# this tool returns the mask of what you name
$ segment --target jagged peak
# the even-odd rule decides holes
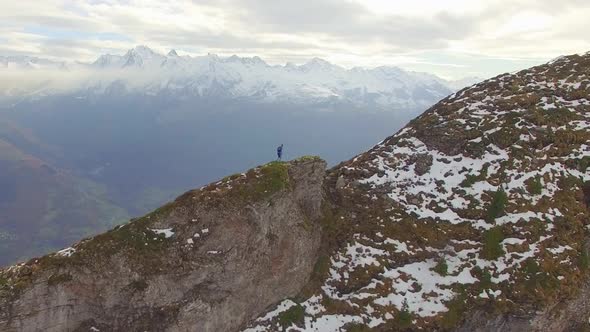
[[[224,60],[224,62],[248,64],[251,65],[257,65],[268,66],[268,65],[263,59],[258,56],[248,57],[241,57],[236,55],[232,55]]]
[[[157,53],[147,46],[143,45],[138,45],[128,51],[127,54],[136,54],[142,56],[152,56],[157,54],[159,53]]]
[[[261,57],[257,56],[254,56],[251,58],[252,62],[253,62],[257,64],[266,65],[264,66],[268,65]]]
[[[124,56],[126,58],[136,58],[144,60],[148,60],[153,58],[156,57],[162,57],[162,55],[154,51],[150,48],[144,45],[139,45],[129,50]]]
[[[308,70],[330,70],[341,69],[341,67],[335,65],[325,60],[318,57],[314,57],[304,64],[300,66],[301,69]]]
[[[226,59],[229,62],[236,62],[240,61],[241,57],[240,57],[235,54],[232,55]]]

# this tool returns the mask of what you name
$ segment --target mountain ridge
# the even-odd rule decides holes
[[[590,309],[588,301],[590,185],[590,54],[563,57],[557,61],[511,74],[501,75],[449,95],[399,131],[367,151],[324,172],[325,162],[311,156],[288,163],[274,162],[242,174],[237,174],[185,195],[151,214],[109,232],[81,242],[64,251],[0,270],[0,319],[8,330],[31,326],[46,327],[50,320],[66,330],[185,330],[198,325],[204,331],[228,330],[263,331],[388,331],[415,329],[471,331],[560,331],[584,329]],[[281,266],[275,294],[259,284],[243,291],[264,291],[250,300],[257,301],[256,309],[243,315],[243,302],[235,301],[236,287],[218,287],[262,276],[261,282],[267,281],[275,263]],[[255,237],[271,263],[253,264],[258,245],[249,248],[241,233]],[[83,298],[106,302],[92,305],[93,315],[78,306],[65,305]],[[115,312],[107,304],[120,301],[122,293],[133,298]],[[236,272],[201,278],[220,266]],[[107,272],[109,286],[86,270]],[[202,256],[222,255],[221,262],[200,261]],[[217,237],[202,243],[197,240],[211,231]],[[298,270],[295,284],[288,272],[292,267]],[[232,254],[232,243],[245,248]],[[217,250],[216,243],[227,245],[230,250]],[[107,288],[108,299],[95,296]],[[297,260],[302,249],[306,258]],[[195,322],[194,317],[208,317]]]
[[[288,101],[306,104],[328,104],[343,100],[357,106],[368,106],[398,110],[428,107],[435,101],[456,90],[480,80],[476,78],[448,81],[431,74],[408,71],[395,67],[359,68],[346,69],[319,58],[314,58],[303,64],[270,65],[257,56],[251,57],[220,57],[214,54],[202,56],[179,56],[173,49],[166,55],[155,52],[145,46],[138,46],[121,55],[101,55],[93,63],[71,63],[46,61],[47,65],[42,67],[31,65],[31,60],[25,57],[19,62],[17,57],[0,58],[0,66],[3,62],[6,71],[14,67],[33,74],[38,69],[54,69],[66,74],[63,80],[72,80],[67,87],[60,86],[60,81],[53,77],[33,89],[4,89],[3,94],[7,96],[46,95],[72,93],[82,96],[89,93],[98,94],[108,94],[108,86],[122,84],[130,91],[151,95],[167,93],[183,95],[215,96],[222,90],[221,96],[235,98],[244,97],[262,101]]]
[[[326,181],[338,214],[334,218],[340,222],[338,232],[327,230],[323,241],[337,241],[329,255],[331,263],[316,289],[297,301],[286,300],[271,314],[254,322],[247,331],[271,331],[280,329],[281,316],[299,306],[307,313],[295,322],[305,330],[321,329],[335,331],[341,329],[385,331],[411,329],[476,331],[557,331],[582,329],[590,309],[585,299],[588,291],[587,271],[590,176],[590,130],[590,54],[563,57],[556,61],[512,74],[501,75],[450,95],[413,120],[403,129],[368,151],[329,170]]]

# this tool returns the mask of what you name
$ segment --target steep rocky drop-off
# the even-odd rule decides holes
[[[274,162],[242,174],[235,175],[203,188],[185,193],[173,202],[148,215],[103,234],[80,242],[70,248],[0,271],[0,331],[234,331],[272,304],[286,297],[295,295],[306,282],[315,261],[320,238],[319,218],[322,204],[322,186],[326,165],[321,159],[305,158],[291,163]]]

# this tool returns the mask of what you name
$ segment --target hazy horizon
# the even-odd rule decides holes
[[[146,45],[160,52],[176,49],[180,54],[197,55],[212,53],[222,55],[259,56],[270,64],[301,63],[316,56],[346,68],[355,67],[397,66],[409,70],[433,73],[447,79],[457,79],[470,76],[489,77],[543,63],[561,55],[588,52],[590,47],[585,28],[590,11],[590,2],[578,0],[569,0],[560,2],[521,0],[515,1],[497,0],[484,3],[461,0],[438,2],[423,0],[408,2],[395,2],[379,0],[361,1],[309,0],[294,2],[251,0],[196,1],[178,0],[165,2],[153,1],[78,1],[63,0],[56,2],[31,1],[6,3],[0,15],[0,55],[22,55],[83,61],[92,61],[97,54],[120,54],[136,45]]]

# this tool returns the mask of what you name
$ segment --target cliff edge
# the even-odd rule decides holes
[[[235,330],[274,303],[298,293],[309,277],[319,248],[321,234],[318,220],[321,214],[322,187],[326,163],[318,158],[305,158],[288,163],[275,162],[229,177],[200,189],[188,192],[150,214],[95,237],[83,240],[70,248],[0,271],[0,331],[6,331],[225,331]]]

